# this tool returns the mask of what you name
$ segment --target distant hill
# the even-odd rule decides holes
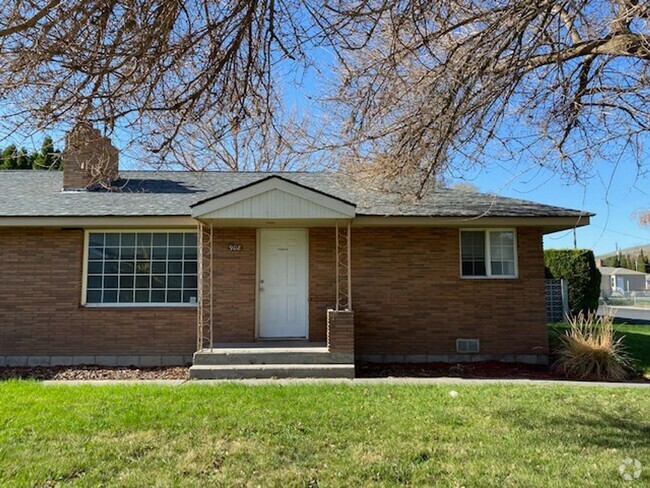
[[[626,255],[637,256],[640,252],[641,249],[646,256],[650,256],[650,243],[643,245],[635,246],[622,249],[619,249],[618,253],[621,255]],[[607,253],[596,256],[596,259],[604,259],[610,257],[616,256],[617,251],[614,251]]]

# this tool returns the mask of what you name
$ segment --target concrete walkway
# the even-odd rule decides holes
[[[398,377],[386,377],[388,378],[326,379],[257,379],[235,380],[46,380],[41,383],[47,386],[80,386],[87,385],[98,386],[121,385],[153,385],[174,387],[189,385],[214,386],[230,383],[250,386],[263,385],[331,384],[362,385],[444,385],[452,386],[497,385],[549,386],[553,385],[583,387],[600,387],[619,388],[623,387],[640,388],[650,388],[650,382],[607,382],[523,379],[471,379],[446,377],[430,378]]]

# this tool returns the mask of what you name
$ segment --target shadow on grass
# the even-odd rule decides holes
[[[555,431],[563,433],[561,437],[563,445],[575,445],[579,447],[593,447],[624,450],[633,449],[650,449],[650,423],[639,420],[639,413],[623,407],[615,414],[592,407],[571,411],[570,415],[551,413],[541,414],[537,413],[533,416],[513,414],[512,410],[498,412],[499,416],[507,422],[527,431],[539,430],[549,426]]]
[[[64,368],[48,367],[15,367],[7,366],[5,367],[0,367],[0,381],[15,380],[36,380],[38,381],[55,379],[59,373]]]
[[[650,334],[646,334],[625,330],[621,330],[616,332],[617,337],[624,336],[623,342],[627,351],[636,361],[636,366],[647,374],[650,374]]]

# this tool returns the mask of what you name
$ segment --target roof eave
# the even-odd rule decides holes
[[[590,221],[590,215],[568,216],[447,216],[397,216],[358,214],[351,224],[358,227],[385,226],[413,226],[468,227],[541,227],[544,234],[547,234],[589,225]]]
[[[545,234],[556,232],[589,225],[591,219],[587,216],[575,217],[473,217],[396,216],[387,216],[360,214],[352,219],[352,226],[357,227],[460,227],[542,227]],[[146,227],[157,226],[194,226],[197,221],[189,215],[150,215],[146,216],[108,215],[82,216],[63,215],[59,216],[0,216],[0,227],[113,227],[118,226],[131,227],[142,226]]]

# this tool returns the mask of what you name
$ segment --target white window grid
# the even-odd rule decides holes
[[[180,230],[98,230],[86,231],[84,286],[82,304],[89,306],[195,306],[198,295],[198,251],[196,231]]]

